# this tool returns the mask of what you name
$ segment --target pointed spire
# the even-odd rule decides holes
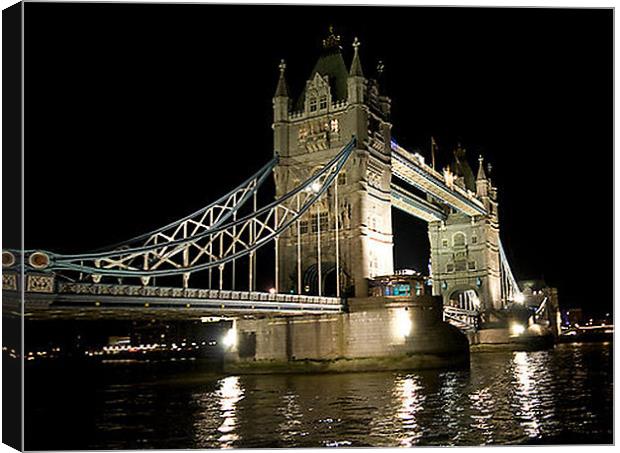
[[[483,160],[484,160],[482,155],[480,155],[478,159],[479,163],[479,166],[477,174],[477,180],[485,180],[487,179],[486,176],[484,169]]]
[[[286,66],[285,60],[282,59],[279,65],[279,69],[280,73],[278,82],[276,90],[274,97],[289,97],[285,76],[285,72]]]
[[[352,77],[364,77],[363,73],[360,59],[359,54],[359,49],[360,43],[357,37],[355,37],[353,44],[354,51],[354,55],[349,74]]]

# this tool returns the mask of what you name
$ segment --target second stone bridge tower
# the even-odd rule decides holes
[[[276,198],[295,188],[337,154],[354,136],[358,144],[338,178],[338,207],[335,206],[334,188],[330,189],[314,207],[304,215],[299,225],[299,234],[295,227],[290,229],[279,240],[278,264],[279,268],[278,288],[279,292],[300,291],[305,294],[335,295],[338,281],[340,288],[339,294],[362,297],[367,296],[367,279],[379,275],[393,274],[393,245],[390,188],[391,183],[390,144],[391,138],[390,99],[382,94],[379,80],[382,69],[379,64],[376,78],[366,78],[360,59],[358,40],[354,40],[352,62],[348,70],[343,58],[340,38],[331,31],[323,42],[322,51],[300,95],[292,96],[287,87],[284,61],[280,66],[280,76],[273,101],[274,115],[274,149],[281,157],[275,172]],[[336,259],[336,230],[338,235],[339,260]],[[336,279],[337,261],[341,272]]]

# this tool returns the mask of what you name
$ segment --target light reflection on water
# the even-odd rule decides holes
[[[200,448],[362,446],[467,445],[550,442],[559,443],[611,442],[612,406],[611,345],[559,345],[555,350],[535,352],[504,352],[473,354],[470,371],[389,372],[318,375],[273,375],[206,377],[185,373],[170,379],[138,379],[130,384],[118,381],[118,375],[106,378],[93,393],[78,399],[91,402],[83,406],[59,408],[51,395],[46,395],[38,402],[29,426],[49,431],[48,435],[27,440],[29,449],[107,448]],[[64,423],[53,424],[47,411],[63,418]],[[70,426],[81,423],[83,428],[76,436]],[[67,437],[73,439],[73,445],[66,444]]]

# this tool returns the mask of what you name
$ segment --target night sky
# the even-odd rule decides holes
[[[442,8],[72,4],[25,4],[25,53],[26,247],[65,252],[89,251],[145,232],[194,211],[241,182],[272,157],[271,100],[276,85],[279,59],[286,58],[289,89],[297,97],[319,54],[321,41],[331,23],[342,37],[345,62],[351,63],[353,36],[362,42],[361,55],[366,75],[373,75],[378,58],[385,62],[386,91],[392,98],[393,137],[408,150],[417,148],[430,159],[430,135],[439,143],[438,163],[446,164],[457,141],[463,143],[475,172],[480,152],[493,164],[492,179],[499,189],[501,237],[517,279],[542,278],[558,288],[562,307],[580,306],[591,312],[611,311],[613,273],[612,10]],[[393,210],[396,266],[427,270],[428,240],[425,223]]]

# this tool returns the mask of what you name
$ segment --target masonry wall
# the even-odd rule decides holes
[[[252,320],[242,319],[236,322],[239,341],[239,351],[249,350],[244,342],[251,338],[255,343],[254,354],[241,354],[235,359],[248,362],[270,361],[293,362],[307,360],[322,361],[395,358],[421,354],[435,354],[448,358],[453,357],[455,363],[463,360],[468,354],[468,342],[465,336],[454,327],[440,321],[440,307],[429,304],[416,306],[404,304],[388,306],[379,298],[366,298],[367,306],[348,313],[327,315]],[[406,336],[402,334],[402,324],[412,323],[410,333]]]

